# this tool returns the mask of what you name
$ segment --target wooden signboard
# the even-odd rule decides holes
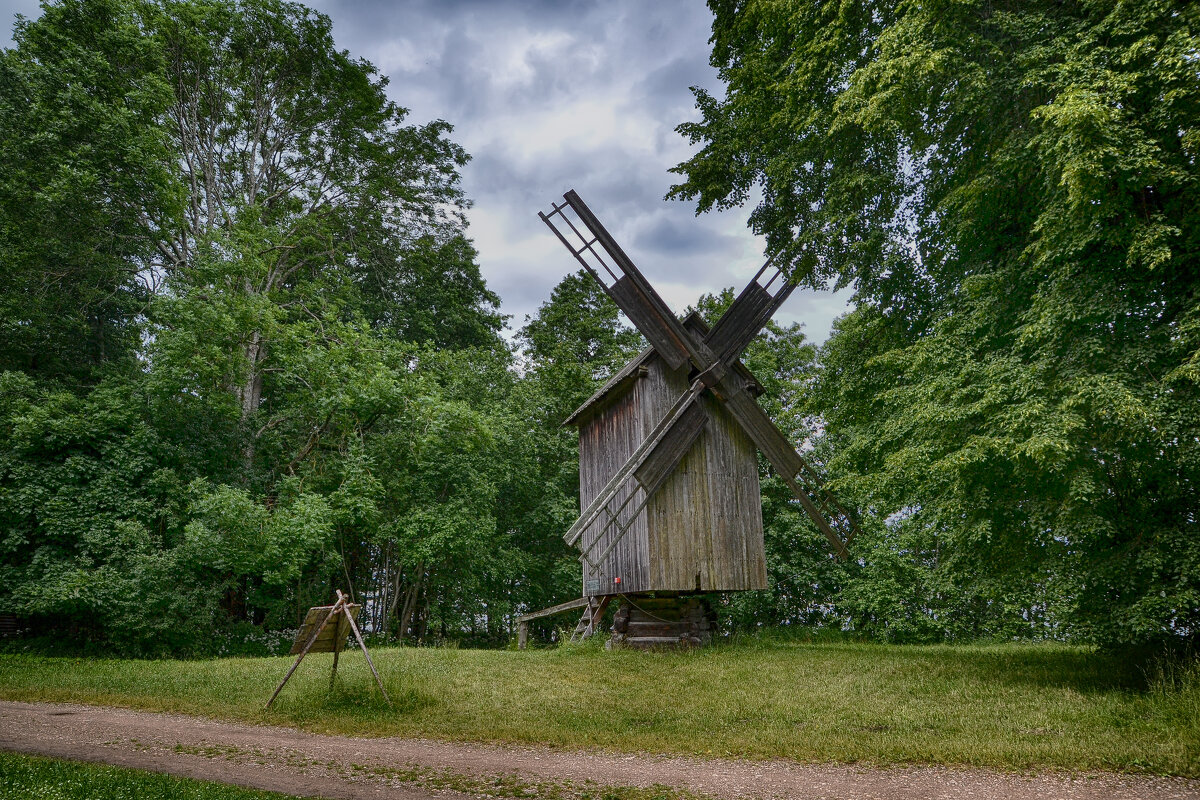
[[[311,653],[336,653],[344,648],[350,632],[350,626],[347,617],[339,613],[336,622],[331,620],[329,625],[324,624],[337,605],[310,608],[289,653],[295,655],[301,653],[312,634],[320,627],[321,631],[307,651]],[[344,607],[349,617],[357,621],[361,608],[359,604],[346,603]]]
[[[347,639],[350,632],[354,633],[385,701],[392,706],[368,652],[356,622],[361,605],[349,603],[341,591],[337,590],[337,601],[333,606],[310,607],[290,653],[299,655],[267,703],[266,708],[270,707],[306,655],[311,652],[332,652],[334,656],[330,682],[332,688],[336,673],[339,654]]]

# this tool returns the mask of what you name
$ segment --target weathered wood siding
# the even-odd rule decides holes
[[[580,429],[580,481],[581,509],[588,505],[635,450],[656,420],[646,423],[639,411],[641,393],[646,381],[641,379],[633,382],[627,391],[593,416]],[[643,592],[651,590],[646,514],[641,512],[613,550],[594,573],[585,562],[582,588],[584,595]],[[603,514],[600,519],[584,532],[580,543],[595,558],[607,548],[617,530],[613,526],[596,542],[598,532],[607,517]],[[634,497],[620,517],[624,522],[640,500]],[[618,505],[628,497],[629,488],[625,488],[613,504]],[[588,581],[599,581],[599,591],[589,591]]]
[[[710,420],[703,433],[647,507],[651,583],[657,591],[728,591],[767,588],[757,459],[754,444],[717,402],[704,397]],[[641,393],[643,415],[657,420],[687,387],[687,372],[671,372],[660,359],[652,359]]]
[[[705,430],[595,575],[584,574],[584,594],[589,579],[599,580],[601,594],[655,591],[729,591],[767,588],[757,461],[755,446],[717,402],[704,399],[711,418]],[[687,370],[671,371],[660,357],[652,357],[646,363],[647,373],[618,398],[582,425],[580,432],[581,503],[585,508],[687,387]],[[597,524],[584,533],[582,542],[587,546],[595,539]],[[596,556],[606,548],[612,531],[592,551]],[[639,502],[634,497],[625,513]]]

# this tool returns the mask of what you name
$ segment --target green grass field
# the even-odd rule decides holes
[[[156,800],[161,797],[176,800],[291,800],[294,796],[234,787],[216,783],[179,778],[139,770],[80,763],[0,752],[0,800]]]
[[[285,658],[178,661],[82,660],[0,655],[0,697],[19,700],[69,701],[178,712],[259,723],[286,724],[317,732],[519,742],[696,755],[875,763],[939,763],[1016,769],[1125,770],[1200,777],[1200,673],[1195,669],[1150,678],[1149,687],[1124,665],[1081,648],[1053,645],[902,646],[753,640],[686,653],[606,652],[594,645],[523,651],[392,648],[372,651],[396,709],[381,702],[360,653],[343,657],[336,689],[328,691],[329,655],[308,657],[269,713],[261,708],[291,661]]]

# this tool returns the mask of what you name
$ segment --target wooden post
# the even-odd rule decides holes
[[[522,620],[518,625],[518,649],[522,650],[526,649],[528,640],[528,622]]]
[[[268,710],[280,692],[295,671],[326,625],[339,613],[344,609],[344,598],[338,590],[338,600],[325,618],[309,638],[304,647],[264,708]]]
[[[333,661],[330,682],[330,691],[334,688],[338,663],[341,637],[340,633],[341,621],[340,619],[335,630],[334,642]],[[348,612],[345,616],[349,616]]]
[[[382,695],[389,707],[393,707],[388,697],[378,674],[356,624],[352,616],[346,613],[346,618],[349,622],[351,628],[361,648],[379,687]],[[336,590],[341,603],[344,599],[340,590]]]

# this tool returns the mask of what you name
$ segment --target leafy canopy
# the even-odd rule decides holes
[[[857,304],[823,349],[814,409],[822,413],[837,455],[830,464],[841,490],[862,496],[878,517],[889,519],[890,540],[862,544],[868,568],[898,559],[943,588],[1017,623],[1041,624],[1049,609],[1066,605],[1075,631],[1098,641],[1131,643],[1200,633],[1200,551],[1196,535],[1200,465],[1200,113],[1200,9],[1170,0],[995,3],[983,0],[925,2],[714,0],[713,62],[727,86],[724,98],[696,91],[702,119],[679,129],[702,149],[676,169],[684,178],[672,196],[697,200],[700,211],[758,201],[749,222],[809,285],[853,285]],[[927,600],[916,609],[939,628],[937,604]],[[881,620],[889,615],[863,595],[862,613]]]

